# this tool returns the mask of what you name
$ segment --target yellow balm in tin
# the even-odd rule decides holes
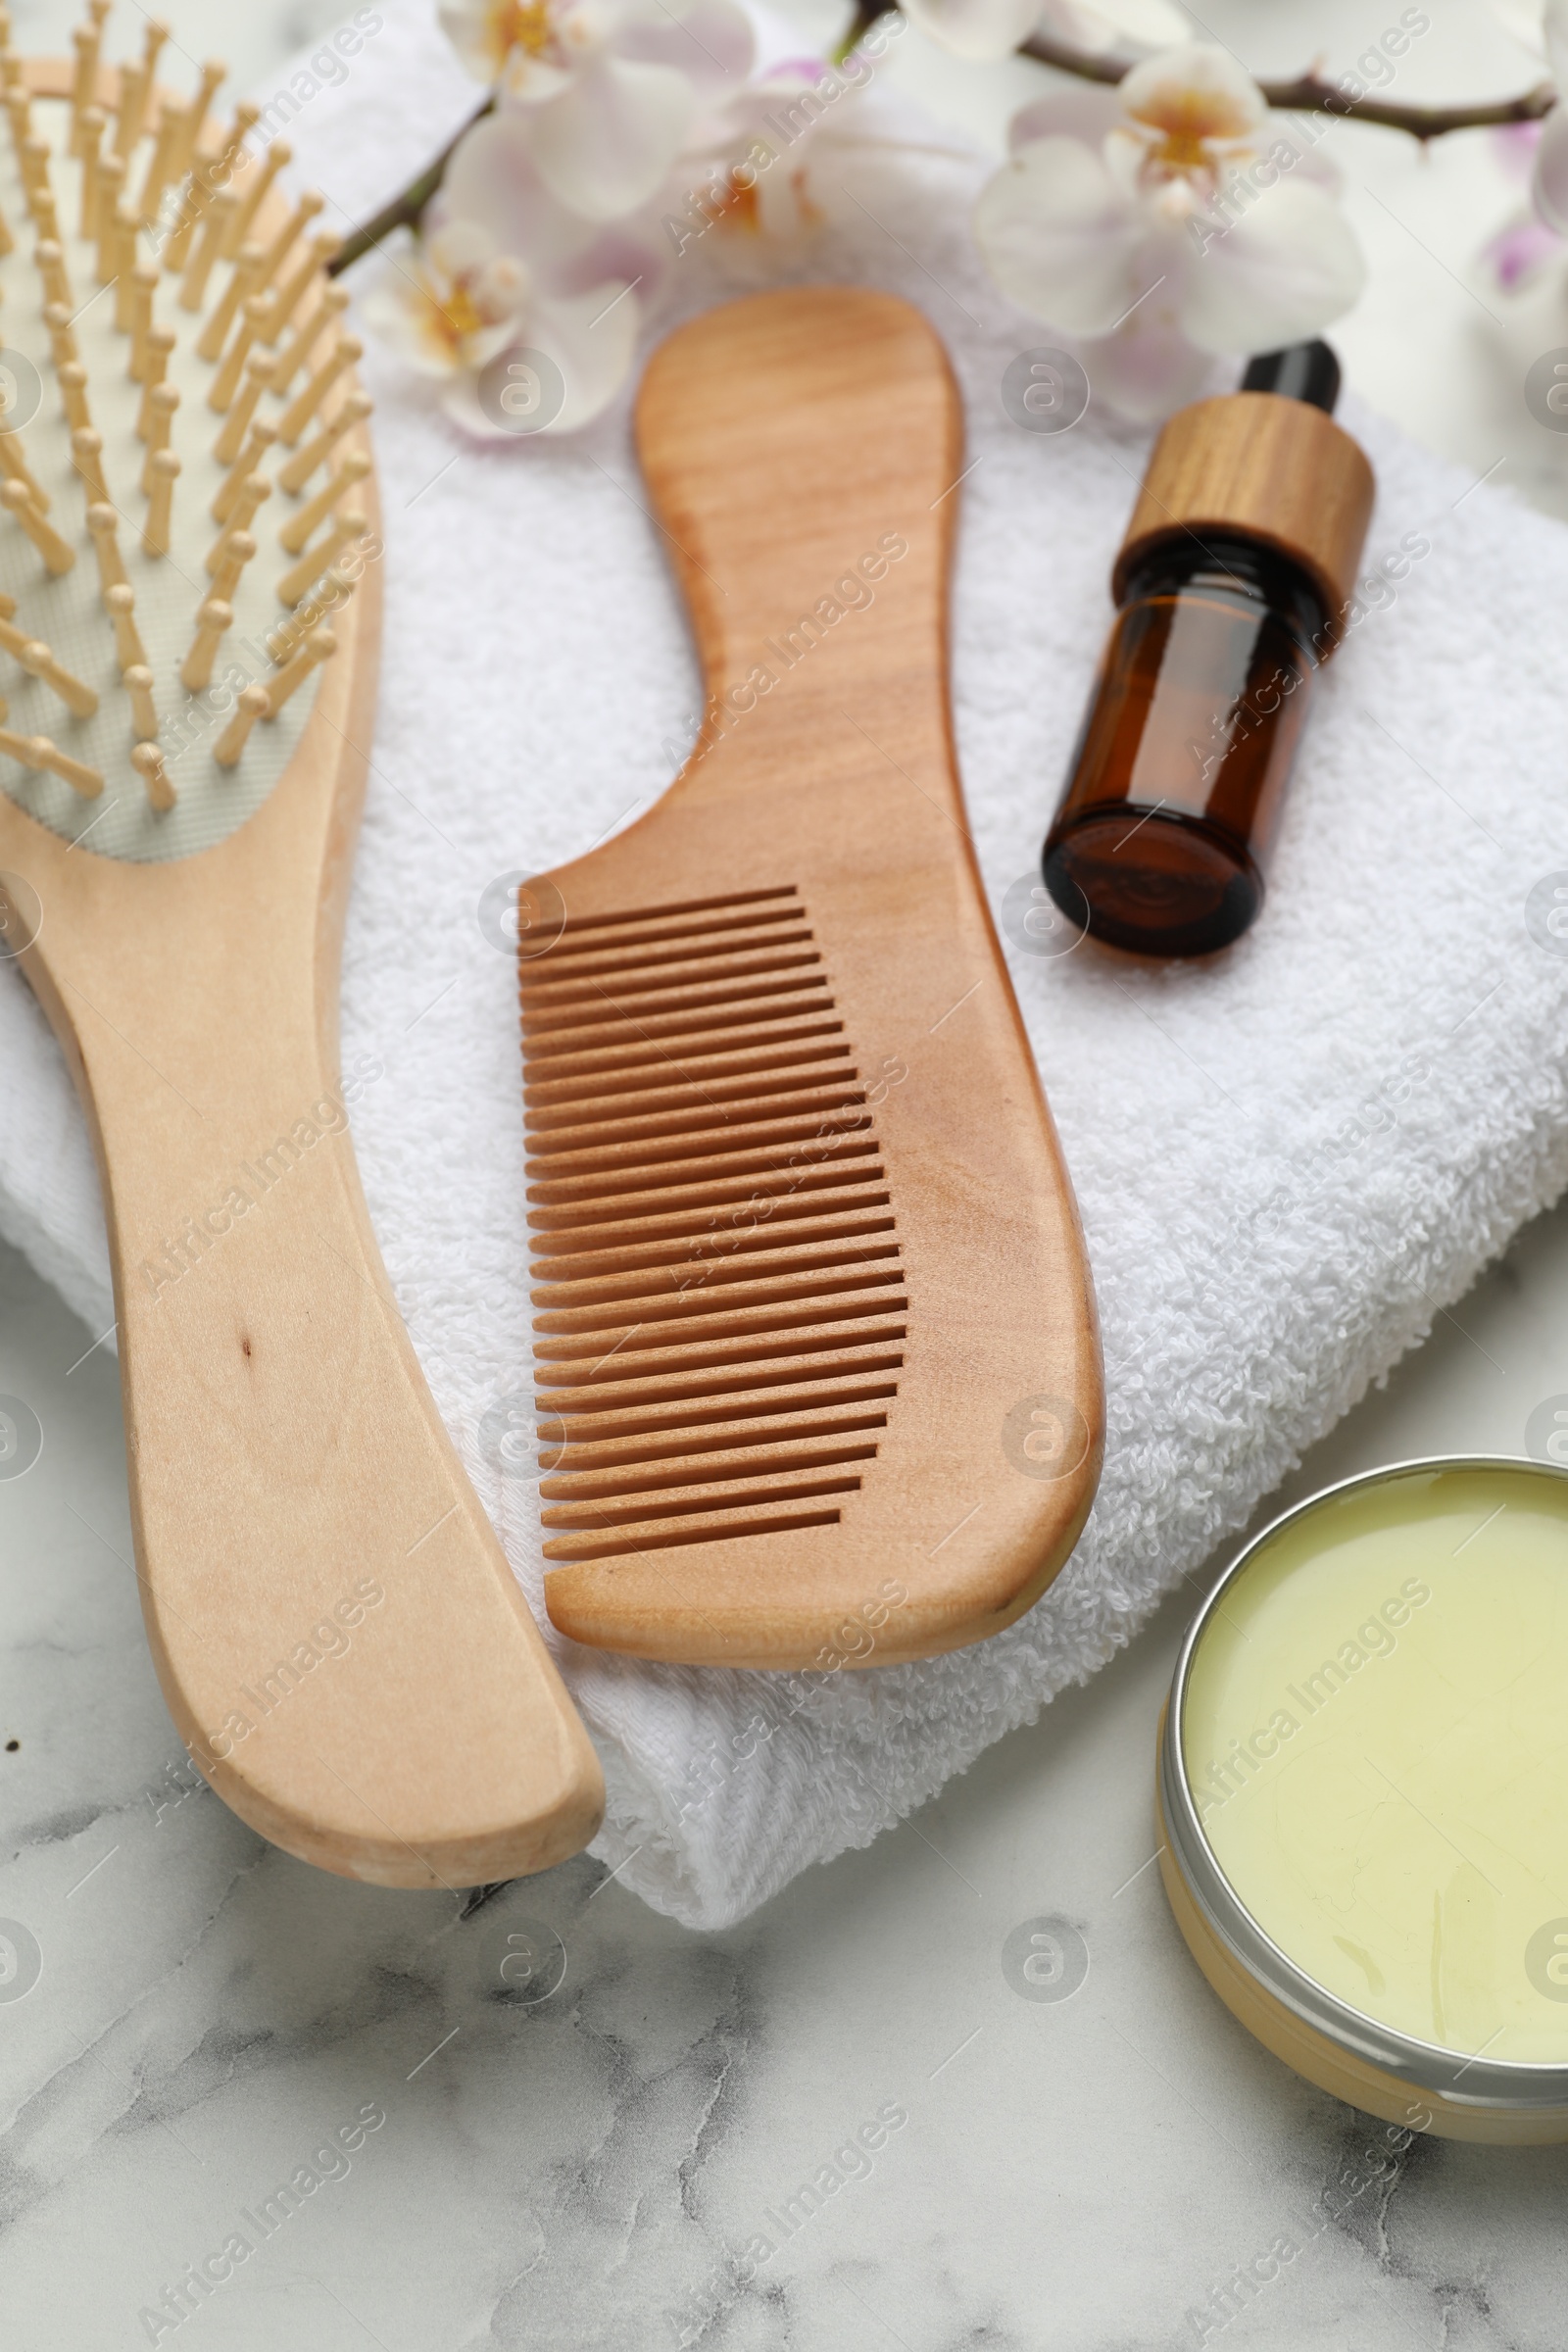
[[[1294,1509],[1244,1550],[1203,1607],[1184,1645],[1161,1737],[1159,1789],[1165,1884],[1182,1930],[1210,1982],[1245,2024],[1299,2073],[1373,2114],[1452,2136],[1516,2141],[1568,2138],[1568,1473],[1538,1463],[1465,1459],[1412,1464],[1355,1479]]]

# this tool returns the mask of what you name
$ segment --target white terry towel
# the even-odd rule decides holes
[[[1568,1179],[1568,965],[1526,906],[1567,858],[1568,532],[1469,481],[1348,405],[1380,477],[1367,566],[1424,544],[1396,585],[1388,576],[1322,679],[1261,921],[1225,958],[1152,968],[1086,947],[1056,962],[1012,952],[1014,980],[1078,1191],[1103,1323],[1110,1437],[1100,1499],[1073,1561],[1027,1618],[984,1645],[920,1666],[801,1678],[662,1668],[578,1650],[550,1637],[606,1762],[611,1811],[597,1849],[647,1901],[696,1927],[721,1927],[762,1901],[808,1864],[868,1840],[1126,1642],[1163,1592],[1210,1551]],[[436,1397],[542,1623],[540,1540],[533,1489],[500,1479],[479,1439],[486,1412],[530,1383],[519,1065],[513,964],[480,931],[479,898],[506,871],[542,869],[581,853],[662,788],[693,730],[695,664],[631,456],[624,404],[580,445],[467,446],[398,364],[368,350],[385,509],[387,631],[374,766],[346,939],[344,1066],[363,1075],[353,1122],[373,1222]],[[898,166],[848,149],[832,174],[868,204],[799,258],[802,273],[889,285],[928,310],[957,363],[970,435],[955,610],[954,693],[968,808],[993,905],[1034,864],[1109,616],[1106,579],[1146,446],[1095,417],[1055,440],[1015,429],[998,398],[1007,360],[1049,338],[987,289],[964,231],[981,164],[949,154]],[[63,1063],[24,985],[0,967],[0,1223],[99,1334],[113,1315],[95,1175]],[[420,0],[383,14],[343,89],[311,98],[289,129],[305,174],[360,219],[431,153],[475,101]],[[692,309],[730,293],[702,248],[681,261],[676,299]]]

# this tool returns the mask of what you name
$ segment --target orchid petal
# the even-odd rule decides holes
[[[1502,291],[1511,293],[1534,277],[1547,262],[1562,257],[1562,239],[1537,217],[1527,214],[1514,220],[1482,249],[1482,258],[1490,266]]]
[[[1053,90],[1017,111],[1008,124],[1008,148],[1011,155],[1035,141],[1052,136],[1068,136],[1097,149],[1121,120],[1122,110],[1118,91],[1113,87],[1083,84]]]
[[[1111,48],[1159,48],[1192,40],[1192,24],[1182,11],[1167,0],[1045,0],[1041,27],[1090,53],[1102,53]]]
[[[1269,126],[1280,134],[1265,152],[1272,154],[1276,144],[1289,148],[1295,160],[1287,165],[1282,162],[1282,170],[1289,170],[1305,181],[1314,183],[1328,191],[1337,193],[1344,185],[1344,174],[1341,169],[1323,149],[1308,143],[1306,134],[1298,123],[1288,124],[1276,122]]]
[[[753,69],[758,41],[751,21],[734,0],[688,0],[679,13],[655,1],[630,10],[612,39],[615,54],[637,62],[666,66],[680,73],[705,99],[740,92]]]
[[[541,180],[532,155],[532,127],[527,119],[504,112],[485,118],[466,134],[450,162],[436,216],[435,236],[445,235],[449,217],[476,224],[527,265],[542,293],[579,294],[603,284],[638,282],[645,307],[667,272],[671,256],[653,214],[628,215],[607,223],[589,220],[562,205]]]
[[[580,297],[540,301],[526,321],[525,337],[512,336],[513,347],[537,349],[560,368],[565,394],[560,412],[537,429],[540,438],[573,432],[593,421],[612,401],[630,371],[642,319],[635,293],[609,282]],[[516,436],[480,407],[473,373],[466,373],[452,382],[442,401],[448,413],[474,436],[498,442]]]
[[[905,0],[904,14],[936,42],[957,56],[972,61],[991,61],[1009,55],[1034,28],[1041,12],[1041,0]]]
[[[588,224],[592,232],[578,253],[567,263],[541,273],[541,291],[552,299],[593,292],[604,282],[630,284],[638,293],[643,311],[656,299],[671,270],[674,257],[669,238],[651,211],[606,224]]]
[[[559,201],[588,220],[606,221],[632,211],[651,199],[676,159],[697,108],[690,81],[669,68],[602,55],[574,76],[571,87],[533,115],[532,152],[542,180]]]
[[[452,278],[436,267],[428,267],[415,254],[387,266],[361,301],[364,321],[418,373],[443,379],[488,356],[490,348],[514,339],[526,292],[525,276],[517,264],[519,301],[487,325],[466,325]]]
[[[390,273],[364,295],[358,307],[365,325],[416,371],[423,375],[444,378],[452,373],[455,364],[451,349],[423,330],[423,303],[416,300],[412,290],[399,286],[395,273]]]
[[[1558,104],[1545,118],[1538,146],[1532,186],[1533,202],[1543,220],[1560,234],[1568,234],[1568,108]]]
[[[485,117],[463,135],[448,165],[439,201],[443,237],[448,220],[480,225],[500,245],[548,270],[570,261],[596,232],[593,226],[561,204],[542,181],[533,158],[533,124],[530,118],[505,110]]]
[[[1182,327],[1193,344],[1212,353],[1268,351],[1312,336],[1353,305],[1365,285],[1365,264],[1353,234],[1330,197],[1320,187],[1299,180],[1283,180],[1253,198],[1250,208],[1226,229],[1208,236],[1200,257],[1193,250],[1179,306]]]
[[[448,220],[443,220],[424,240],[426,258],[431,268],[443,277],[451,278],[466,270],[477,270],[495,254],[498,242],[480,221],[465,214]]]
[[[1139,293],[1134,268],[1144,226],[1118,190],[1100,156],[1077,140],[1053,137],[1032,143],[1000,172],[982,192],[974,216],[975,236],[994,280],[1018,306],[1069,334],[1106,335]]]
[[[1150,147],[1147,136],[1139,133],[1124,117],[1120,118],[1101,143],[1102,156],[1118,192],[1129,205],[1137,204],[1143,196],[1146,167],[1149,161]],[[1175,174],[1175,184],[1188,185],[1183,175]]]
[[[1157,423],[1203,392],[1214,365],[1212,355],[1192,345],[1182,334],[1173,307],[1153,299],[1139,308],[1113,336],[1085,343],[1079,354],[1090,380],[1092,397],[1134,423]]]
[[[1170,0],[1092,0],[1093,13],[1107,22],[1123,44],[1156,48],[1188,42],[1192,39],[1193,24],[1185,11]]]
[[[504,60],[506,48],[505,10],[494,5],[494,0],[442,0],[438,12],[439,21],[465,67],[476,78],[487,83],[496,81]]]
[[[1123,111],[1138,122],[1166,134],[1169,141],[1217,140],[1223,142],[1254,135],[1266,119],[1267,109],[1256,84],[1230,53],[1213,44],[1194,42],[1163,51],[1134,68],[1117,86]]]
[[[1552,74],[1560,92],[1568,82],[1568,0],[1546,0],[1541,26],[1542,40]]]
[[[631,370],[641,324],[640,305],[636,293],[604,284],[579,297],[547,300],[538,306],[531,328],[539,344],[561,367],[567,390],[562,412],[546,430],[564,434],[580,428],[609,406]]]
[[[510,104],[525,108],[535,107],[550,102],[570,86],[572,75],[570,68],[517,46],[508,53],[500,76],[500,86]]]
[[[461,368],[472,371],[481,370],[488,363],[510,347],[516,344],[520,328],[528,322],[513,317],[498,320],[495,324],[472,332],[464,341]]]
[[[1542,130],[1541,118],[1532,121],[1512,122],[1494,127],[1489,142],[1492,157],[1505,175],[1512,179],[1529,181],[1533,174],[1536,154]]]

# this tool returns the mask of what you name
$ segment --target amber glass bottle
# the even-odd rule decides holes
[[[1044,879],[1055,904],[1103,942],[1147,955],[1195,955],[1226,947],[1257,916],[1281,804],[1320,663],[1333,649],[1360,555],[1372,492],[1371,472],[1358,447],[1330,420],[1340,373],[1329,347],[1317,342],[1252,362],[1240,393],[1198,404],[1172,419],[1159,438],[1112,580],[1119,609],[1044,853]]]

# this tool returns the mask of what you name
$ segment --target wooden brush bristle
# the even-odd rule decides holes
[[[274,179],[289,150],[247,148],[259,112],[244,106],[222,126],[210,118],[223,69],[207,65],[188,100],[159,90],[156,75],[168,29],[148,20],[138,52],[115,68],[103,61],[108,7],[93,0],[69,68],[26,63],[17,55],[0,10],[0,93],[10,129],[0,133],[0,340],[21,357],[0,410],[0,569],[17,611],[5,647],[23,675],[1,681],[17,701],[19,728],[0,740],[0,782],[45,821],[61,826],[64,802],[39,776],[67,776],[74,796],[129,795],[145,829],[122,854],[157,857],[159,837],[202,847],[168,823],[188,786],[221,796],[243,815],[245,763],[278,763],[278,743],[296,735],[310,695],[300,695],[287,728],[270,726],[336,647],[329,625],[373,548],[360,488],[370,468],[359,430],[370,406],[351,381],[359,345],[340,330],[345,297],[323,274],[338,240],[319,226],[324,200],[309,190],[287,201]],[[45,712],[29,679],[66,701],[53,766],[33,758]],[[123,816],[92,845],[113,849]]]

